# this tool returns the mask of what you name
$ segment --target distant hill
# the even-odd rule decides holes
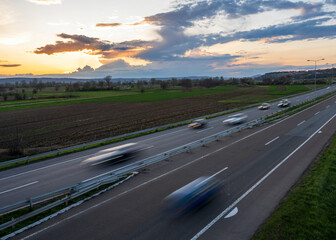
[[[288,71],[274,72],[266,73],[262,75],[255,78],[257,80],[262,80],[266,78],[277,79],[285,76],[289,77],[293,80],[305,80],[314,79],[315,77],[315,70],[304,70],[302,71]],[[319,78],[331,78],[332,74],[336,75],[336,70],[334,67],[333,69],[329,68],[330,69],[317,69],[316,72],[316,77]]]

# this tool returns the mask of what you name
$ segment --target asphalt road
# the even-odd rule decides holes
[[[227,116],[210,119],[206,128],[195,130],[188,129],[184,126],[126,141],[123,143],[136,142],[143,144],[147,149],[139,156],[129,161],[113,165],[107,165],[88,168],[81,166],[81,162],[99,150],[107,148],[122,144],[120,143],[112,144],[101,148],[89,150],[57,158],[42,162],[0,172],[0,207],[35,196],[84,181],[88,180],[96,176],[123,166],[163,152],[180,146],[226,130],[233,126],[224,125],[222,122]],[[302,102],[324,94],[328,92],[336,90],[336,85],[331,87],[295,97],[290,99],[293,104]],[[247,122],[269,114],[278,110],[276,101],[269,110],[261,111],[256,108],[241,111],[248,115]]]
[[[16,237],[22,239],[178,239],[249,239],[260,225],[270,214],[315,158],[329,140],[336,130],[336,96],[332,98],[278,122],[236,133],[222,140],[194,150],[190,153],[183,153],[172,158],[152,165],[133,178],[116,188],[32,229]],[[224,186],[219,197],[202,208],[179,218],[171,218],[161,214],[162,200],[172,192],[201,176],[210,176],[217,173],[218,178],[224,181]]]

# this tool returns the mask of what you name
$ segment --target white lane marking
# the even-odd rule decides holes
[[[211,128],[207,128],[203,130],[198,131],[195,133],[198,133],[209,130],[215,128],[213,127],[209,127]]]
[[[141,150],[146,150],[154,147],[154,145],[152,145],[147,147],[146,147]]]
[[[314,136],[326,125],[336,116],[336,114],[335,114],[307,139],[299,146],[292,152],[279,163],[263,177],[249,189],[235,201],[227,208],[223,211],[206,226],[194,236],[191,240],[195,240],[199,238],[202,235],[212,226],[219,220],[224,216],[234,207],[251,192],[258,186],[269,176],[278,168],[285,162],[295,153],[303,146]]]
[[[305,122],[307,120],[305,120],[301,122],[296,126],[299,126]]]
[[[221,170],[217,172],[208,178],[212,178],[224,171],[228,169],[228,167],[226,167]]]
[[[266,145],[270,144],[271,143],[279,138],[279,136],[277,136],[277,137],[270,141],[265,144]]]
[[[238,213],[238,208],[236,207],[228,214],[223,218],[228,218],[232,217]]]
[[[320,113],[320,111],[319,111],[314,114],[315,115],[316,115]]]
[[[325,108],[329,108],[331,106],[329,105]]]
[[[158,136],[146,139],[139,141],[137,142],[142,142],[150,140],[157,138],[159,138],[170,134],[177,133],[178,132],[188,130],[186,128],[184,129],[182,129],[175,131],[160,135],[161,136]]]
[[[84,156],[68,160],[69,161],[63,161],[65,162],[58,163],[43,167],[27,171],[28,172],[24,172],[17,174],[6,177],[0,179],[0,181],[4,180],[18,176],[24,175],[25,174],[34,172],[45,169],[59,165],[71,162],[82,158],[86,158],[92,155],[93,155],[95,154],[91,154]]]
[[[38,183],[38,181],[35,181],[33,182],[19,186],[20,187],[17,187],[7,190],[0,192],[0,195],[5,193],[9,192],[22,188],[26,187],[30,185],[32,185]]]
[[[0,181],[3,180],[4,180],[18,176],[19,176],[30,173],[45,169],[55,166],[59,165],[73,161],[83,158],[86,158],[95,154],[95,153],[92,154],[80,157],[66,161],[59,163],[58,163],[43,167],[32,170],[26,171],[28,172],[24,172],[17,174],[13,175],[0,179]],[[282,122],[299,114],[312,108],[317,105],[327,101],[330,99],[327,99],[315,105],[305,109],[302,111],[292,115],[287,118],[284,119],[264,129],[265,130]],[[183,129],[181,130],[177,130],[180,131],[185,130]],[[227,131],[231,129],[228,129],[224,131]],[[261,131],[263,131],[262,129]],[[175,132],[177,132],[176,130]],[[195,140],[194,142],[196,142]],[[335,102],[336,104],[336,101]]]
[[[287,118],[281,120],[265,128],[251,134],[240,139],[225,146],[205,155],[190,162],[177,168],[170,171],[154,178],[135,187],[131,189],[125,191],[117,195],[105,200],[104,201],[90,207],[66,218],[49,226],[29,235],[22,239],[27,239],[32,237],[53,227],[58,225],[67,220],[69,220],[86,212],[97,207],[126,194],[141,187],[157,180],[163,177],[194,163],[213,154],[231,146],[259,133],[279,124],[280,123],[293,117],[315,106],[312,106],[302,111],[292,115]],[[233,206],[228,209],[226,213],[230,210]],[[321,103],[328,100],[329,99],[322,101]]]

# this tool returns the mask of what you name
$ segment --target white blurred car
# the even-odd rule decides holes
[[[278,107],[286,107],[290,106],[290,101],[287,99],[283,99],[279,102]]]
[[[99,164],[106,162],[110,162],[114,163],[127,160],[128,159],[135,156],[139,151],[143,150],[143,148],[136,143],[130,143],[106,149],[96,152],[93,156],[86,159],[82,162],[82,164],[87,165],[91,165],[91,166]]]
[[[247,115],[242,113],[238,113],[240,114],[236,114],[229,117],[222,122],[225,124],[231,124],[231,125],[243,123],[247,119]]]

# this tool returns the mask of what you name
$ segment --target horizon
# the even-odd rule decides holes
[[[219,0],[177,1],[163,1],[145,0],[140,3],[134,0],[123,1],[117,0],[112,2],[107,0],[92,1],[66,0],[5,0],[0,3],[0,67],[0,78],[17,78],[21,77],[34,78],[100,78],[110,75],[114,78],[169,78],[173,76],[179,78],[190,76],[202,76],[232,78],[250,77],[272,72],[311,70],[315,68],[330,68],[336,65],[336,52],[330,51],[336,47],[336,0],[307,0],[299,1],[293,0],[245,1],[229,0],[224,2]]]

